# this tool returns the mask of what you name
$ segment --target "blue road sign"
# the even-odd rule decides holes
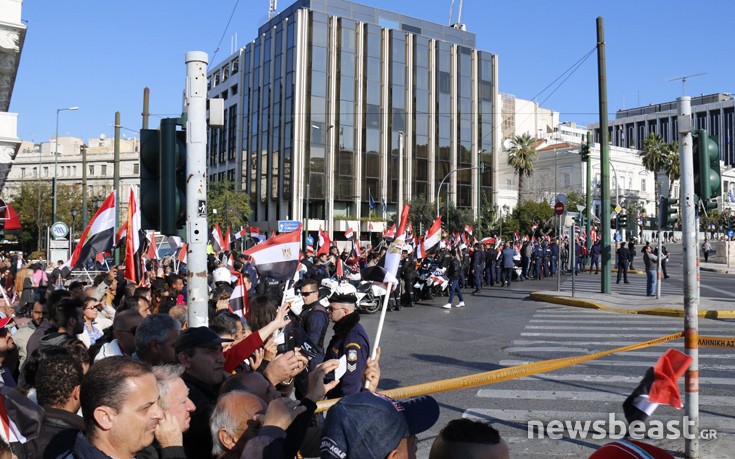
[[[735,237],[735,231],[733,230],[729,230],[728,232],[728,236],[729,238],[733,238],[734,235]]]
[[[297,230],[301,222],[296,220],[278,220],[278,233],[284,233],[291,232]]]

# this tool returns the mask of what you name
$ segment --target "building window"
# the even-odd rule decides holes
[[[641,179],[641,192],[647,192],[646,187],[646,181],[645,179]]]
[[[26,174],[26,168],[22,167],[24,168],[21,168],[21,178],[25,178]]]
[[[49,175],[49,169],[46,165],[43,169],[43,173],[44,177],[48,177]]]
[[[135,175],[139,175],[140,171],[139,170],[139,163],[134,163],[133,166],[133,174]]]
[[[100,174],[103,176],[107,176],[107,165],[101,165],[101,169]]]
[[[94,176],[95,174],[95,170],[94,165],[89,165],[89,174],[90,176]]]

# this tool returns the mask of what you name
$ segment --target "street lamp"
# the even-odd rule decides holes
[[[72,223],[70,228],[69,245],[70,250],[73,250],[74,236],[74,232],[75,222],[77,214],[77,212],[76,208],[71,208]]]
[[[59,140],[58,136],[59,126],[59,116],[61,111],[74,111],[80,108],[76,106],[72,106],[74,107],[62,108],[57,109],[56,120],[55,150],[54,155],[54,176],[52,182],[52,199],[53,203],[52,208],[52,222],[56,222],[57,208],[57,188],[58,166],[58,146]]]

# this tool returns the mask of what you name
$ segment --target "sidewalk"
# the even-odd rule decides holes
[[[710,262],[706,263],[702,261],[700,263],[700,270],[703,271],[713,272],[723,274],[731,274],[735,275],[735,264],[731,264],[729,267],[725,264],[721,263],[714,263]]]

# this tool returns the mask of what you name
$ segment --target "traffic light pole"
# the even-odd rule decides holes
[[[690,96],[678,97],[678,113],[679,147],[681,175],[682,236],[684,274],[683,278],[685,353],[694,359],[685,374],[685,415],[688,419],[690,432],[699,433],[699,376],[698,353],[698,309],[699,297],[697,288],[698,260],[698,248],[696,219],[696,205],[694,179],[693,144]],[[699,458],[699,440],[697,434],[685,437],[685,455],[690,458]]]
[[[185,60],[186,64],[185,104],[187,136],[186,140],[187,150],[186,172],[187,180],[186,200],[187,271],[187,299],[189,327],[208,326],[207,246],[208,232],[207,216],[206,135],[207,130],[206,115],[208,54],[200,51],[186,52]]]

